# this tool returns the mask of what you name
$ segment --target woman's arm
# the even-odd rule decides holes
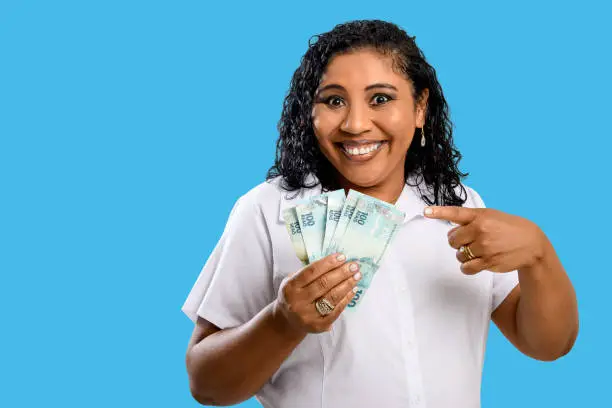
[[[256,315],[248,322],[238,327],[221,330],[209,322],[199,317],[188,347],[186,361],[192,396],[203,405],[225,406],[236,404],[253,396],[278,369],[282,363],[306,336],[288,325],[287,321],[274,313],[274,301]]]
[[[487,208],[480,202],[480,208],[467,208],[455,206],[440,206],[426,208],[424,214],[431,218],[443,219],[460,224],[448,232],[449,245],[458,250],[456,255],[461,264],[461,271],[465,274],[472,275],[485,270],[502,273],[518,270],[519,284],[492,314],[492,319],[506,337],[522,352],[537,359],[549,361],[557,359],[570,351],[577,337],[579,324],[576,293],[551,243],[543,231],[534,223],[524,218]],[[470,248],[471,256],[467,255],[466,247]]]
[[[206,405],[232,405],[248,399],[261,388],[305,337],[307,333],[319,333],[330,330],[333,323],[339,316],[352,298],[360,276],[357,262],[346,262],[345,255],[331,254],[308,265],[284,279],[279,288],[277,298],[265,307],[248,322],[235,328],[220,330],[200,317],[189,345],[186,358],[192,396],[199,402]],[[315,302],[323,296],[333,307],[330,313],[321,315],[315,307]]]
[[[546,248],[542,257],[533,265],[519,269],[519,280],[520,284],[496,310],[492,316],[493,320],[507,338],[522,352],[534,358],[545,361],[552,361],[568,353],[571,349],[577,337],[579,325],[577,303],[574,289],[551,243],[545,238]]]

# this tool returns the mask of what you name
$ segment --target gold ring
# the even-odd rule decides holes
[[[467,246],[461,246],[459,250],[460,250],[460,252],[466,255],[468,261],[472,260],[476,258],[469,247],[469,245],[465,245]]]
[[[322,297],[315,302],[315,306],[318,312],[321,316],[325,316],[329,314],[334,310],[334,306],[326,299]]]

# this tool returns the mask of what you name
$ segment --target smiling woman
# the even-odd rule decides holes
[[[461,196],[461,178],[468,175],[457,168],[461,155],[454,145],[448,107],[434,69],[426,60],[414,39],[392,23],[377,21],[357,21],[336,26],[331,32],[316,36],[317,41],[311,44],[304,57],[301,65],[294,73],[278,127],[280,133],[275,164],[268,173],[268,180],[282,174],[285,189],[294,190],[309,187],[307,180],[311,174],[317,177],[325,191],[343,187],[364,189],[364,193],[392,202],[400,195],[403,184],[398,180],[430,187],[422,190],[422,198],[429,204],[461,205],[466,201]]]
[[[462,183],[458,163],[461,157],[454,145],[447,105],[434,71],[410,35],[392,23],[376,20],[343,23],[311,43],[293,77],[281,116],[275,162],[267,174],[267,180],[242,196],[234,206],[223,234],[183,306],[183,310],[196,325],[186,355],[192,395],[203,404],[230,405],[254,396],[266,407],[387,407],[472,408],[480,406],[481,378],[489,322],[493,321],[513,344],[526,355],[542,360],[554,360],[570,351],[578,331],[578,318],[574,290],[547,237],[533,222],[486,207],[476,191]],[[361,278],[358,263],[337,252],[304,266],[296,256],[283,221],[283,211],[304,199],[337,189],[355,190],[394,205],[406,216],[398,223],[395,241],[386,248],[385,257],[356,313],[343,313]]]
[[[376,50],[364,49],[332,58],[322,78],[320,88],[316,91],[312,117],[313,129],[321,151],[341,176],[342,180],[352,188],[357,186],[368,187],[378,186],[378,190],[387,189],[385,185],[403,186],[405,180],[404,163],[416,129],[424,126],[428,89],[423,90],[418,106],[414,103],[412,86],[405,76],[394,72],[391,59],[380,54]],[[395,196],[382,198],[394,202],[402,191],[391,189]]]

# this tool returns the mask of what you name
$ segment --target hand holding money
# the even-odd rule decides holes
[[[344,191],[341,189],[310,198],[284,211],[283,216],[294,249],[298,257],[304,265],[315,263],[320,259],[333,253],[343,253],[349,261],[356,261],[363,276],[359,283],[354,296],[348,305],[349,310],[357,306],[371,283],[384,255],[405,215],[393,205],[353,190],[345,198]]]
[[[306,266],[299,271],[285,278],[280,286],[278,296],[275,303],[275,312],[286,320],[292,328],[301,333],[318,333],[331,330],[331,326],[353,297],[354,291],[361,276],[356,262],[346,262],[346,257],[340,254],[332,254],[310,264]],[[322,297],[333,305],[333,310],[326,315],[321,315],[313,305]]]

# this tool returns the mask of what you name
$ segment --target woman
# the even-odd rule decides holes
[[[233,208],[224,232],[182,308],[196,324],[186,357],[192,395],[202,404],[231,405],[254,396],[266,407],[473,407],[479,406],[483,357],[490,320],[522,353],[540,360],[554,360],[571,350],[579,327],[574,290],[549,240],[533,222],[486,207],[477,192],[459,181],[464,176],[457,168],[461,156],[454,146],[448,108],[435,73],[412,38],[394,24],[377,20],[349,22],[319,36],[309,47],[293,77],[280,120],[276,160],[265,181],[241,197]],[[282,219],[282,211],[302,199],[340,188],[353,189],[393,204],[407,215],[357,311],[342,314],[360,277],[357,264],[346,261],[342,254],[332,254],[303,268],[296,257]],[[331,305],[331,311],[315,307],[323,299]]]

